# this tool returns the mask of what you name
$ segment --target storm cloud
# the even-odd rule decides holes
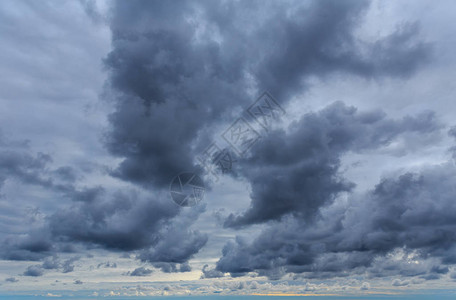
[[[75,184],[69,168],[61,167],[54,171],[47,166],[52,160],[50,156],[40,153],[35,156],[31,152],[26,142],[7,141],[3,139],[1,147],[0,158],[3,162],[2,173],[3,181],[14,179],[25,185],[39,187],[52,192],[54,196],[70,200],[73,204],[62,208],[50,214],[38,223],[33,219],[37,226],[19,236],[11,234],[4,237],[0,253],[2,258],[12,260],[43,260],[43,264],[38,268],[34,266],[27,270],[26,274],[32,276],[40,276],[44,270],[59,269],[64,273],[72,272],[74,268],[73,262],[79,258],[75,257],[61,262],[56,255],[61,252],[76,252],[79,247],[96,247],[116,251],[128,251],[154,249],[147,252],[142,252],[141,260],[165,263],[184,263],[204,246],[207,240],[206,235],[188,229],[201,210],[185,213],[182,220],[172,220],[179,217],[181,209],[169,200],[161,198],[154,199],[134,191],[108,191],[100,186],[78,188]],[[170,253],[167,246],[181,239],[188,242],[187,246]],[[8,208],[13,203],[4,202],[3,207]],[[188,271],[185,264],[182,271]]]
[[[385,177],[371,190],[363,194],[353,193],[354,183],[347,180],[340,168],[342,157],[348,153],[362,153],[381,149],[401,138],[413,143],[427,143],[426,136],[438,134],[443,128],[432,112],[425,112],[413,117],[407,116],[399,120],[389,119],[382,111],[359,112],[353,107],[348,107],[341,103],[335,103],[316,113],[307,114],[299,121],[291,124],[289,129],[273,131],[266,139],[255,146],[251,157],[245,159],[238,171],[250,181],[252,185],[250,209],[239,215],[232,214],[225,220],[225,226],[237,228],[258,223],[268,223],[267,227],[253,242],[239,236],[236,240],[226,244],[216,267],[219,277],[228,272],[233,276],[240,276],[252,272],[277,280],[290,273],[309,278],[322,278],[352,274],[369,274],[374,277],[399,275],[406,276],[418,276],[430,280],[448,272],[448,268],[440,265],[450,265],[454,263],[455,237],[455,222],[454,187],[456,171],[451,161],[435,166],[428,166],[417,172],[408,172],[392,177]],[[420,260],[418,264],[409,264],[412,258]]]
[[[231,215],[225,222],[225,226],[235,227],[279,219],[283,216],[290,214],[308,220],[312,219],[321,207],[330,203],[343,192],[350,192],[355,184],[344,179],[339,169],[341,157],[348,152],[360,152],[388,146],[403,134],[414,134],[415,138],[428,134],[432,134],[441,127],[432,112],[426,112],[413,117],[407,116],[399,120],[388,119],[382,111],[357,112],[356,107],[349,107],[338,101],[319,112],[307,114],[300,120],[291,124],[287,131],[283,129],[272,131],[266,139],[254,146],[252,156],[242,161],[239,172],[246,177],[252,186],[251,207],[240,216]]]
[[[121,1],[114,5],[110,26],[113,33],[113,49],[105,60],[111,89],[108,93],[116,108],[109,118],[111,127],[106,137],[106,149],[123,160],[112,172],[113,175],[132,182],[160,187],[167,186],[172,178],[184,170],[194,170],[195,151],[206,146],[215,126],[228,119],[231,112],[250,103],[252,85],[260,91],[267,90],[285,104],[296,90],[306,88],[306,79],[313,76],[323,77],[342,72],[372,78],[387,76],[409,76],[430,57],[430,46],[417,39],[419,31],[416,26],[404,26],[381,40],[361,42],[354,37],[357,20],[369,6],[368,1],[315,1],[283,5],[270,1],[254,1],[237,3],[202,1],[197,2]]]
[[[347,271],[362,273],[366,272],[372,276],[390,276],[394,275],[413,276],[423,275],[424,280],[437,277],[448,272],[448,265],[454,264],[456,244],[455,227],[454,183],[456,174],[454,167],[450,162],[439,166],[428,167],[417,173],[405,173],[392,178],[383,178],[372,191],[358,197],[353,196],[346,204],[337,203],[323,210],[313,225],[298,217],[283,218],[283,222],[272,224],[251,243],[240,238],[225,245],[222,258],[217,262],[217,271],[236,273],[256,272],[277,279],[289,272],[302,274],[309,278],[318,277],[346,276]],[[411,260],[420,262],[411,264]]]

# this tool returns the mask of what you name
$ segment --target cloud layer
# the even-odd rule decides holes
[[[382,109],[383,103],[376,103],[374,109],[360,109],[348,101],[326,100],[309,109],[306,100],[317,81],[329,86],[332,80],[350,79],[368,84],[402,83],[425,71],[433,63],[440,48],[423,38],[418,21],[402,22],[377,35],[367,22],[373,10],[371,1],[351,0],[288,1],[280,4],[274,1],[214,2],[216,1],[112,1],[104,14],[93,1],[82,1],[77,8],[95,29],[105,27],[111,36],[111,44],[100,64],[105,76],[99,103],[91,103],[97,92],[68,91],[72,98],[62,92],[71,80],[57,81],[61,73],[70,74],[71,64],[52,74],[40,64],[56,70],[59,65],[40,49],[53,49],[46,40],[59,45],[59,37],[73,35],[58,29],[63,22],[44,9],[64,10],[67,6],[22,4],[17,8],[47,25],[38,39],[15,37],[7,25],[0,30],[20,53],[33,41],[40,45],[33,63],[23,64],[25,76],[0,82],[0,86],[15,88],[18,97],[48,105],[59,112],[64,98],[70,106],[84,111],[84,117],[76,117],[65,111],[49,124],[51,107],[33,114],[19,116],[12,130],[0,122],[0,259],[29,262],[19,276],[44,278],[47,273],[78,273],[83,256],[92,251],[133,258],[127,268],[105,260],[95,263],[97,272],[118,271],[125,278],[148,276],[174,276],[178,273],[214,281],[222,277],[265,276],[269,279],[303,280],[363,276],[363,280],[387,277],[393,287],[407,287],[417,280],[454,279],[456,259],[455,187],[456,169],[447,156],[456,157],[456,147],[448,145],[448,136],[456,139],[456,128],[444,123],[440,114],[428,109],[425,101],[407,115]],[[169,199],[168,190],[172,179],[181,172],[194,172],[202,176],[207,175],[196,159],[199,154],[240,116],[247,117],[245,110],[263,91],[268,91],[289,114],[272,127],[261,131],[262,137],[245,154],[236,158],[236,163],[225,177],[236,184],[248,186],[248,194],[226,204],[225,211],[214,212],[219,201],[234,198],[206,182],[211,202],[193,207],[180,207]],[[359,187],[358,177],[347,174],[357,166],[346,162],[357,155],[387,170],[374,185]],[[9,5],[0,8],[0,15],[19,24],[14,14],[15,5]],[[258,284],[241,282],[222,290],[255,290]],[[97,125],[89,124],[92,105],[104,108],[95,118]],[[220,242],[224,246],[218,258],[205,256],[219,251],[208,247]],[[223,221],[219,228],[208,223],[210,214]],[[42,82],[41,73],[59,87],[51,89]],[[371,290],[370,282],[357,282],[357,290]],[[72,47],[71,43],[56,52],[61,62],[67,61],[60,56]],[[0,67],[11,72],[12,68],[1,54]],[[37,90],[33,92],[19,83],[32,81]],[[14,98],[14,92],[1,92],[0,100]],[[9,274],[4,284],[16,284],[17,279]],[[393,161],[415,159],[396,168]],[[89,85],[92,73],[77,84]],[[428,153],[436,162],[429,165]],[[306,285],[306,290],[313,291],[314,285]],[[72,279],[74,284],[81,285],[83,281]],[[81,54],[71,53],[68,60]],[[64,136],[73,131],[72,138]]]

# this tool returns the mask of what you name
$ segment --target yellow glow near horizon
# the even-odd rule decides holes
[[[253,293],[252,296],[342,296],[338,294],[320,294],[310,293],[306,294],[296,293]]]

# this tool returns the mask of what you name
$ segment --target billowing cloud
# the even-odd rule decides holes
[[[123,251],[154,249],[143,253],[141,259],[161,263],[184,263],[204,246],[208,236],[188,229],[201,210],[194,210],[181,220],[171,220],[180,218],[180,208],[166,198],[153,199],[134,191],[111,192],[100,186],[78,188],[74,182],[71,169],[64,167],[53,170],[46,166],[52,160],[49,156],[39,153],[35,158],[26,144],[2,139],[0,158],[4,162],[1,174],[3,180],[14,179],[28,186],[36,186],[52,192],[55,196],[70,199],[72,204],[50,214],[32,229],[19,236],[13,234],[4,236],[0,254],[3,258],[11,260],[43,260],[42,269],[60,269],[65,273],[73,271],[76,258],[60,261],[56,255],[60,252],[74,251],[77,246],[99,247],[110,250]],[[175,252],[169,252],[168,246],[175,241],[185,241],[186,247],[175,247]],[[33,268],[28,274],[37,273]],[[182,271],[188,271],[185,264]]]
[[[349,151],[356,152],[388,146],[402,133],[413,133],[418,136],[432,133],[440,127],[434,115],[429,112],[413,117],[408,116],[400,120],[392,120],[387,118],[382,111],[359,112],[353,107],[348,107],[341,103],[335,103],[317,113],[311,113],[303,116],[301,120],[292,124],[287,131],[281,129],[271,132],[266,139],[254,146],[252,156],[243,160],[239,171],[252,185],[251,206],[246,212],[239,216],[230,215],[224,226],[234,227],[274,220],[278,220],[289,213],[309,220],[314,217],[320,207],[330,203],[342,192],[349,192],[355,184],[342,178],[339,168],[341,156]]]
[[[28,259],[39,260],[64,250],[69,246],[76,246],[99,247],[103,249],[117,251],[121,250],[126,251],[141,250],[137,257],[144,261],[159,263],[183,264],[180,270],[188,272],[188,267],[185,263],[206,244],[208,237],[196,230],[188,229],[200,213],[201,209],[192,210],[179,214],[180,208],[168,199],[152,200],[139,195],[133,192],[129,194],[117,192],[110,196],[98,194],[96,196],[87,198],[86,193],[82,193],[82,200],[75,199],[74,206],[63,209],[49,216],[48,221],[34,233],[28,233],[20,239],[14,238],[7,239],[3,247],[4,256],[13,259],[21,260]],[[62,262],[55,258],[47,257],[42,264],[44,269],[54,269],[61,268],[64,273],[73,271],[74,263],[79,257],[71,258]]]
[[[368,7],[368,1],[329,1],[295,2],[285,5],[264,1],[244,3],[214,2],[164,2],[119,1],[114,5],[111,27],[113,34],[113,49],[105,60],[110,80],[110,98],[116,108],[109,118],[111,126],[106,138],[106,146],[111,153],[123,160],[111,174],[122,179],[144,185],[160,187],[167,186],[173,177],[185,170],[194,170],[194,152],[207,145],[213,128],[227,119],[232,111],[250,103],[252,85],[260,90],[268,90],[285,104],[297,89],[305,89],[307,78],[314,76],[324,77],[335,72],[345,72],[365,77],[392,76],[407,76],[425,62],[430,53],[427,45],[417,40],[418,32],[415,26],[403,28],[380,40],[373,42],[361,42],[355,38],[354,31],[358,23],[357,18],[361,17]]]
[[[38,277],[43,275],[43,268],[39,265],[31,265],[33,266],[29,266],[25,272],[24,271],[23,275],[26,276]]]
[[[145,276],[150,275],[153,271],[149,269],[142,267],[138,267],[130,273],[130,276]]]
[[[223,277],[224,275],[224,273],[219,271],[215,269],[210,269],[208,265],[207,264],[203,266],[202,272],[201,279],[208,278],[216,278]]]
[[[370,274],[372,276],[389,276],[393,275],[416,276],[420,275],[427,280],[435,278],[448,272],[446,265],[454,264],[456,244],[454,213],[456,209],[453,200],[455,196],[452,186],[456,177],[456,171],[453,165],[449,163],[443,165],[425,168],[419,173],[407,173],[391,178],[385,178],[370,192],[357,198],[352,198],[345,204],[337,203],[323,210],[312,226],[302,218],[296,217],[285,218],[281,223],[273,223],[252,242],[239,238],[225,246],[222,257],[217,264],[217,270],[224,272],[240,273],[255,272],[274,278],[279,278],[288,272],[299,273],[307,277],[345,276],[347,271]]]

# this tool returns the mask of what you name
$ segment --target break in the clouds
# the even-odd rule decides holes
[[[23,262],[21,271],[7,272],[3,284],[18,286],[29,277],[71,276],[71,283],[87,286],[91,281],[82,275],[88,268],[108,282],[111,274],[114,282],[154,278],[189,278],[215,282],[212,292],[228,277],[241,281],[227,289],[234,291],[262,289],[260,293],[275,289],[267,280],[291,280],[302,283],[303,291],[317,291],[311,280],[356,278],[358,291],[370,290],[379,277],[393,287],[406,287],[428,281],[453,280],[456,268],[456,195],[455,184],[456,127],[448,122],[448,111],[427,99],[441,86],[429,79],[432,90],[422,94],[403,91],[423,88],[423,75],[435,80],[436,66],[455,64],[443,50],[452,47],[424,33],[434,32],[411,13],[403,18],[389,16],[394,25],[385,26],[374,15],[379,10],[400,12],[396,5],[365,1],[301,1],[81,1],[76,4],[46,2],[42,5],[26,1],[1,3],[0,15],[19,27],[17,36],[6,22],[0,28],[2,44],[10,45],[0,59],[2,73],[0,100],[16,109],[0,109],[9,123],[0,122],[0,258],[9,262]],[[246,153],[237,156],[231,171],[221,177],[221,182],[206,181],[206,201],[194,207],[179,207],[168,195],[171,180],[182,172],[194,172],[207,179],[196,158],[232,124],[266,90],[287,113],[268,129],[258,129],[260,138]],[[389,92],[394,98],[377,101],[371,86],[381,86],[386,91],[401,87],[401,92]],[[39,27],[32,54],[26,54],[32,36],[25,32]],[[394,109],[411,102],[403,96],[415,96],[417,105],[408,111]],[[261,285],[241,280],[257,275],[267,282]],[[76,15],[75,25],[67,26],[64,16]],[[20,11],[30,18],[30,26],[22,25]],[[318,99],[321,90],[327,91],[332,99]],[[333,89],[339,82],[349,87],[342,91]],[[162,292],[182,291],[168,285]],[[103,36],[108,43],[91,44]],[[238,189],[246,185],[247,191],[237,193],[229,191]],[[84,59],[84,69],[73,62]],[[48,55],[43,49],[53,49],[55,55]],[[8,57],[19,66],[12,68]],[[97,32],[88,42],[86,35]]]

